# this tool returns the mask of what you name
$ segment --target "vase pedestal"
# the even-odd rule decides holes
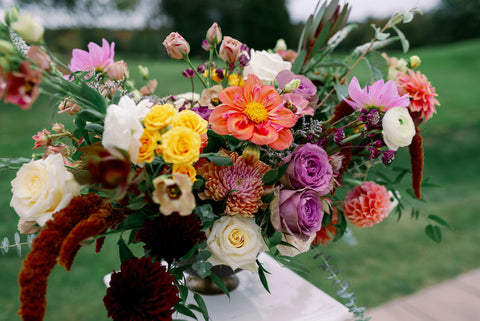
[[[319,321],[348,321],[353,320],[353,316],[345,306],[290,270],[281,266],[271,257],[263,253],[258,257],[265,269],[272,274],[266,274],[271,294],[264,289],[260,281],[258,274],[247,271],[241,271],[235,274],[239,281],[238,287],[230,293],[230,301],[226,295],[202,295],[207,307],[211,320],[248,321]],[[195,319],[179,314],[174,314],[174,318],[192,321]],[[192,294],[186,302],[195,304]],[[193,311],[197,316],[199,320],[204,320],[200,313]]]

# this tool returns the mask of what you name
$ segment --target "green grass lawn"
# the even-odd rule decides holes
[[[477,213],[480,206],[478,195],[480,189],[478,164],[480,160],[478,140],[480,136],[480,116],[478,84],[478,76],[480,72],[480,41],[470,41],[447,46],[424,48],[410,51],[423,59],[419,69],[428,76],[436,88],[441,104],[435,117],[424,126],[424,137],[426,157],[425,175],[442,188],[424,190],[424,197],[428,203],[415,202],[422,210],[419,221],[412,220],[407,212],[398,223],[394,215],[375,227],[364,229],[354,228],[353,233],[358,242],[357,246],[350,246],[341,241],[328,245],[327,252],[332,258],[331,263],[341,270],[340,277],[349,281],[358,298],[356,303],[369,307],[377,306],[394,298],[414,292],[480,266],[478,253],[480,217]],[[95,321],[107,319],[102,299],[105,294],[105,287],[102,280],[104,275],[119,267],[119,260],[115,243],[117,239],[113,236],[106,244],[101,255],[95,255],[92,247],[82,248],[70,272],[56,267],[49,280],[47,315],[45,320],[69,320]],[[33,135],[45,127],[50,129],[52,121],[61,121],[69,116],[58,117],[47,99],[41,99],[30,111],[23,111],[14,106],[0,106],[0,157],[30,156]],[[0,299],[0,320],[18,320],[18,288],[16,277],[21,268],[25,253],[19,258],[13,249],[5,256],[0,256],[0,282],[3,290]],[[151,76],[159,79],[157,95],[186,92],[190,90],[190,82],[179,76],[185,65],[179,62],[128,59],[132,78],[141,84],[135,64],[149,65]],[[0,173],[0,206],[1,212],[0,235],[13,239],[18,217],[10,207],[10,182],[15,172]],[[429,240],[424,233],[427,214],[435,214],[447,219],[453,229],[443,229],[443,242],[439,245]],[[312,282],[328,293],[334,295],[336,289],[329,284],[327,273],[318,268],[319,262],[304,254],[301,259],[313,269]],[[408,153],[404,149],[398,156],[394,166],[408,167]]]

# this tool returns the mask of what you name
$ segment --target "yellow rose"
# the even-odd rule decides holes
[[[174,127],[161,136],[162,144],[159,150],[161,150],[163,158],[166,162],[181,165],[191,165],[199,159],[199,156],[201,144],[201,139],[200,134],[187,127]]]
[[[169,104],[162,105],[153,105],[149,112],[145,117],[144,120],[145,127],[150,130],[158,130],[166,127],[171,124],[174,116],[176,115],[177,111],[173,105]]]
[[[172,168],[172,172],[186,175],[192,180],[192,182],[196,181],[196,169],[191,165],[182,165],[174,164]]]
[[[161,135],[156,131],[145,129],[140,139],[141,145],[140,149],[139,147],[138,163],[145,162],[149,163],[153,161],[155,154],[155,150],[158,145],[158,141],[160,141]]]
[[[184,110],[175,115],[172,123],[172,127],[187,127],[193,130],[201,135],[207,132],[208,121],[204,120],[200,115],[191,110]]]

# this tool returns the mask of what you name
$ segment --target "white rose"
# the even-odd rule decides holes
[[[223,216],[213,224],[212,228],[207,233],[207,248],[213,255],[207,260],[214,265],[224,264],[229,266],[234,270],[239,268],[254,272],[258,270],[255,262],[258,254],[263,251],[268,250],[262,237],[260,227],[255,223],[255,219],[236,215],[234,216]]]
[[[39,42],[43,38],[44,30],[43,26],[38,23],[38,22],[34,20],[31,13],[27,13],[19,16],[18,20],[12,23],[11,25],[14,30],[27,42]]]
[[[66,207],[74,196],[80,195],[80,186],[75,180],[72,173],[68,172],[64,166],[63,157],[59,154],[53,154],[44,159],[33,161],[23,165],[17,173],[15,179],[11,181],[13,195],[10,204],[21,218],[26,221],[34,221],[42,227],[51,218],[54,213]]]
[[[404,147],[410,145],[415,134],[415,126],[413,121],[409,113],[407,108],[403,107],[393,107],[387,111],[383,117],[382,121],[384,142],[385,142],[389,149],[396,151],[399,147]]]
[[[269,53],[264,50],[262,51],[258,51],[251,49],[251,58],[249,63],[244,69],[243,74],[245,78],[249,74],[254,74],[260,78],[264,85],[273,85],[275,79],[278,73],[283,70],[290,70],[292,65],[287,61],[283,61],[282,57],[278,54],[274,53]]]
[[[293,257],[299,254],[306,252],[310,249],[311,244],[315,238],[316,235],[311,235],[307,241],[303,241],[291,235],[285,234],[284,235],[284,241],[294,246],[294,247],[283,245],[278,245],[277,248],[279,251],[281,255],[285,255],[288,256]]]
[[[123,96],[120,100],[118,105],[112,104],[107,109],[104,126],[102,145],[107,148],[118,148],[126,151],[129,153],[131,161],[136,164],[138,159],[139,151],[141,144],[140,140],[144,129],[141,123],[141,119],[143,119],[148,111],[144,102],[140,102],[138,106],[135,104],[134,100],[127,96]]]

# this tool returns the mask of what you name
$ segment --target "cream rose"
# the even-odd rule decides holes
[[[237,215],[233,216],[223,216],[213,224],[212,228],[207,233],[207,248],[213,255],[207,260],[214,265],[224,264],[229,266],[234,270],[239,268],[254,272],[258,270],[255,262],[258,254],[263,251],[267,250],[266,244],[264,243],[260,227],[255,223],[255,219]]]
[[[251,49],[251,58],[249,63],[244,69],[243,75],[246,78],[248,74],[253,74],[259,77],[262,81],[264,85],[273,85],[275,79],[278,73],[283,70],[290,70],[292,65],[290,62],[284,61],[280,55],[275,53],[269,53],[264,50],[262,51],[258,51]]]
[[[42,227],[51,218],[54,213],[66,207],[74,196],[80,195],[80,186],[75,180],[72,174],[65,169],[63,158],[60,154],[53,154],[44,159],[33,161],[23,165],[17,173],[15,178],[11,183],[13,195],[10,204],[21,218],[26,221],[34,221]]]
[[[18,20],[11,24],[12,28],[27,42],[31,43],[32,42],[40,42],[42,39],[44,34],[44,30],[43,26],[34,20],[31,13],[27,13],[19,16]]]
[[[144,129],[141,123],[141,119],[143,119],[148,111],[147,104],[144,100],[137,105],[129,96],[125,96],[120,99],[118,105],[112,104],[107,109],[104,126],[102,145],[107,148],[118,148],[126,151],[129,153],[131,161],[136,164],[138,160],[139,150],[141,146],[140,137],[141,139]]]
[[[407,108],[403,107],[393,107],[387,111],[383,117],[382,122],[383,130],[382,134],[383,134],[384,141],[389,149],[396,151],[399,147],[404,147],[410,145],[415,134],[415,126],[413,121],[409,113]]]

